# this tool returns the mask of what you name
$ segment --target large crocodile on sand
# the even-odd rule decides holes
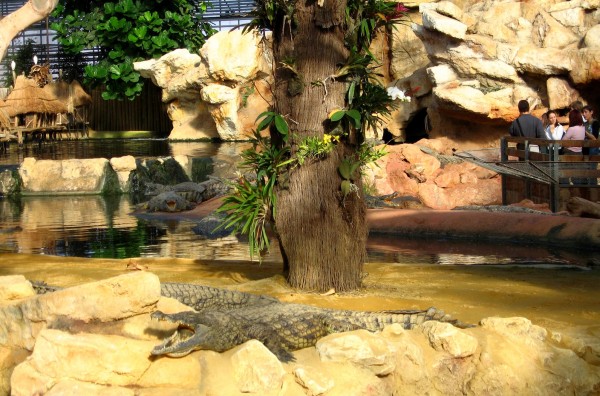
[[[174,298],[196,310],[170,314],[157,311],[150,315],[153,319],[175,323],[179,326],[174,334],[152,349],[151,355],[184,356],[196,350],[212,350],[218,352],[223,352],[252,339],[259,340],[282,361],[293,361],[293,351],[315,345],[319,339],[329,334],[360,329],[372,331],[380,331],[387,325],[397,323],[407,330],[430,319],[450,323],[458,327],[471,327],[453,319],[442,311],[432,307],[426,310],[401,310],[374,312],[329,309],[300,304],[284,303],[272,297],[200,285],[180,283],[161,283],[161,292],[163,296]],[[32,282],[38,294],[55,291],[59,289],[40,282]]]

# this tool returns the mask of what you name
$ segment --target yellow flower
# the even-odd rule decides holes
[[[328,134],[324,134],[323,139],[323,141],[325,144],[329,144],[331,142],[332,138],[332,136]]]

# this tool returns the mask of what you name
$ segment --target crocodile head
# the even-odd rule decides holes
[[[166,321],[177,324],[178,328],[170,337],[166,339],[160,344],[155,346],[151,352],[151,355],[166,355],[172,357],[183,357],[196,350],[202,349],[205,342],[205,335],[210,329],[208,326],[194,322],[190,320],[195,312],[185,312],[174,314],[166,314],[160,311],[157,311],[151,314],[151,318],[160,321]]]

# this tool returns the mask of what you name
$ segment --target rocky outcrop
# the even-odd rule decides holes
[[[172,325],[150,321],[149,313],[157,307],[166,312],[178,312],[189,308],[160,296],[160,285],[155,274],[136,272],[39,296],[27,296],[31,286],[21,277],[0,282],[0,318],[0,392],[16,395],[47,394],[119,394],[132,395],[223,394],[304,395],[335,394],[354,395],[425,394],[529,394],[532,390],[537,394],[592,394],[600,385],[600,371],[596,359],[598,341],[593,338],[561,342],[562,335],[539,326],[524,318],[485,318],[477,328],[459,329],[444,323],[430,322],[405,331],[400,325],[387,326],[380,334],[361,330],[325,336],[313,347],[294,352],[295,362],[283,365],[260,341],[252,340],[221,354],[210,351],[197,351],[178,359],[168,358],[148,359],[156,340],[168,336],[173,329]],[[12,292],[2,291],[9,284]]]
[[[364,180],[371,194],[379,196],[392,194],[402,197],[413,197],[417,199],[425,206],[429,208],[446,210],[461,206],[474,205],[494,205],[502,203],[501,178],[497,173],[452,156],[452,144],[449,140],[445,139],[422,140],[414,144],[406,144],[387,146],[386,150],[388,154],[375,163],[369,165],[365,173]]]
[[[245,139],[256,118],[267,106],[265,99],[271,98],[268,88],[269,74],[268,55],[265,51],[264,38],[254,34],[242,34],[241,30],[233,30],[229,32],[220,32],[209,38],[198,54],[192,54],[183,49],[176,50],[157,59],[134,63],[134,67],[144,77],[152,79],[153,83],[163,89],[162,101],[168,104],[168,113],[173,123],[173,129],[169,138],[175,140],[209,139],[218,138],[225,140],[234,140]]]
[[[433,137],[448,137],[458,149],[498,146],[498,137],[507,134],[507,126],[518,114],[516,103],[527,98],[538,116],[549,108],[565,111],[573,100],[595,104],[600,103],[600,94],[595,87],[600,79],[600,41],[597,36],[600,19],[600,7],[596,1],[534,2],[452,2],[443,0],[436,2],[407,2],[411,24],[403,22],[393,29],[388,41],[376,39],[372,53],[391,53],[389,72],[385,77],[386,82],[412,93],[413,101],[401,103],[384,126],[402,141],[413,142],[426,135]],[[221,32],[209,39],[198,55],[179,49],[156,60],[136,63],[136,69],[163,89],[163,101],[169,104],[169,110],[174,126],[170,139],[222,138],[229,141],[247,137],[254,124],[257,114],[265,110],[271,97],[267,88],[270,80],[269,56],[258,36],[240,34],[240,29],[229,32]]]
[[[29,157],[24,160],[19,169],[21,184],[20,193],[24,195],[50,195],[73,194],[113,194],[121,192],[118,177],[106,158],[92,159],[76,159],[56,161],[50,160],[39,160]]]
[[[496,146],[500,136],[507,134],[506,126],[518,115],[516,104],[520,99],[527,99],[538,116],[549,108],[565,111],[573,100],[579,100],[593,104],[598,103],[598,92],[594,87],[600,79],[600,47],[592,37],[600,19],[597,2],[488,2],[466,3],[462,9],[447,0],[434,3],[423,3],[419,5],[421,20],[414,23],[411,30],[402,29],[395,32],[392,40],[397,48],[418,38],[422,46],[413,46],[415,58],[423,60],[410,76],[407,71],[400,73],[392,66],[390,79],[398,86],[410,91],[418,90],[413,101],[392,116],[401,129],[392,132],[410,141],[415,133],[409,124],[410,120],[427,118],[428,123],[424,131],[432,137],[447,137],[462,149]],[[398,61],[392,57],[392,65]]]

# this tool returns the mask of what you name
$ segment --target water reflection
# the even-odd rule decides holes
[[[19,200],[0,200],[0,252],[26,253],[95,258],[172,257],[183,258],[249,260],[247,245],[238,241],[234,236],[215,240],[206,240],[196,235],[192,229],[196,223],[184,221],[159,222],[139,219],[131,214],[135,209],[127,196],[108,197],[92,196],[59,196],[57,197],[24,197]],[[266,260],[281,260],[274,252]]]
[[[33,157],[39,160],[43,159],[58,160],[77,158],[78,159],[119,157],[129,155],[136,157],[158,157],[184,155],[194,158],[208,158],[214,156],[218,151],[220,144],[209,142],[172,142],[165,139],[156,139],[140,138],[136,139],[123,138],[119,139],[89,139],[58,141],[28,142],[20,149],[13,143],[7,152],[0,151],[0,166],[19,165],[26,157]]]
[[[93,258],[112,258],[163,257],[214,260],[250,260],[247,243],[232,236],[215,240],[208,240],[195,234],[193,230],[196,223],[192,221],[171,220],[165,221],[137,217],[132,214],[135,209],[128,196],[107,197],[95,196],[55,196],[51,197],[24,197],[19,200],[0,199],[0,253],[24,253]],[[561,251],[549,251],[541,247],[513,246],[508,253],[502,246],[490,244],[479,244],[442,240],[414,240],[390,236],[372,235],[368,242],[369,262],[382,262],[401,265],[436,264],[441,265],[517,265],[590,267],[600,262],[600,255],[595,253],[573,253]],[[282,262],[275,240],[272,251],[264,260],[268,262]]]

